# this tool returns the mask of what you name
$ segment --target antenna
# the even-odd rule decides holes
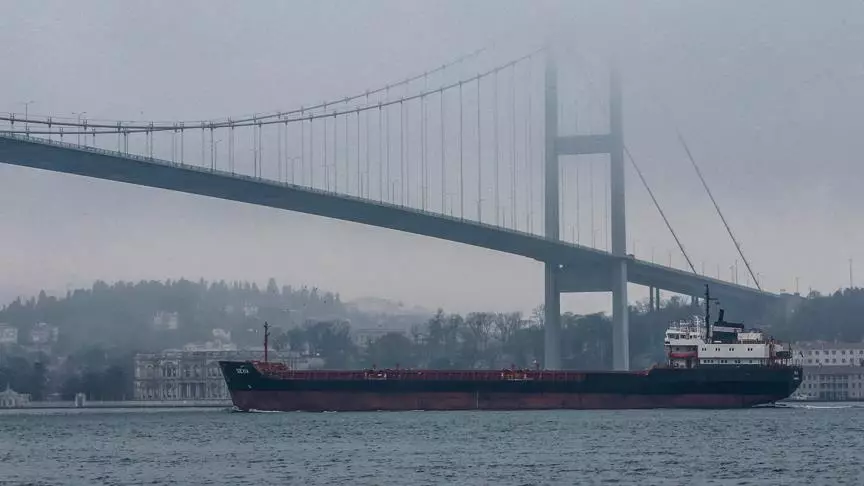
[[[269,334],[269,328],[270,328],[269,324],[265,321],[264,326],[264,363],[268,362],[268,354]]]

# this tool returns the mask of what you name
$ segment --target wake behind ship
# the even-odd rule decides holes
[[[791,354],[787,346],[766,337],[761,331],[745,330],[742,324],[723,322],[723,310],[715,324],[709,324],[710,311],[706,303],[706,318],[672,324],[665,333],[666,363],[646,370],[629,372],[590,372],[531,369],[475,370],[427,370],[381,369],[325,371],[321,370],[292,370],[282,363],[264,361],[221,361],[220,365],[236,409],[243,411],[338,411],[609,409],[690,408],[742,408],[771,403],[787,398],[797,389],[802,379],[802,368],[789,365]]]

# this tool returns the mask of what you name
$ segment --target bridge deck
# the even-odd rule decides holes
[[[606,252],[583,246],[549,239],[529,233],[387,203],[254,177],[65,143],[14,135],[0,135],[0,163],[165,189],[288,210],[397,230],[471,245],[563,265],[573,281],[577,281],[584,270],[586,277],[611,275],[612,264],[621,258]],[[628,258],[628,277],[630,282],[688,295],[702,295],[706,283],[711,285],[712,294],[720,298],[751,299],[778,297],[774,294],[639,260]],[[594,278],[595,284],[579,287],[583,290],[606,291],[606,278]]]

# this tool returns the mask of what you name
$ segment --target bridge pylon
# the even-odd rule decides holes
[[[560,296],[562,292],[579,292],[612,291],[613,347],[613,367],[617,370],[629,370],[629,328],[627,291],[628,271],[626,247],[624,156],[621,87],[618,71],[613,67],[610,76],[610,121],[609,132],[605,134],[575,135],[561,136],[558,127],[558,76],[554,50],[550,47],[546,51],[545,88],[545,198],[544,202],[545,236],[550,239],[560,240],[559,193],[560,189],[559,170],[560,157],[566,155],[609,154],[611,253],[616,258],[611,266],[599,268],[582,268],[555,261],[545,261],[544,283],[545,369],[561,369],[560,320]]]

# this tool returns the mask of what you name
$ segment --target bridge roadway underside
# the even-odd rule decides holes
[[[610,292],[613,264],[620,259],[609,253],[578,245],[547,239],[541,236],[386,203],[214,170],[62,143],[22,137],[0,135],[0,163],[165,189],[299,212],[408,232],[559,264],[561,292]],[[702,296],[706,282],[710,285],[712,294],[720,299],[740,301],[772,300],[776,295],[635,259],[628,258],[628,278],[630,282],[691,296]]]

